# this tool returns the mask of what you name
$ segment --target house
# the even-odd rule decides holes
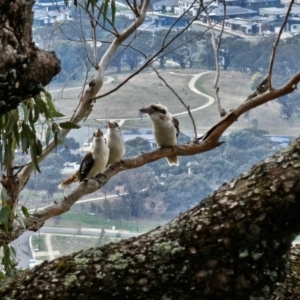
[[[154,11],[167,12],[174,12],[176,6],[177,8],[178,6],[178,0],[164,0],[153,3],[152,7]]]
[[[178,0],[178,7],[175,8],[174,13],[176,15],[180,15],[184,14],[188,10],[187,14],[192,16],[196,16],[199,12],[200,7],[199,3],[193,0]],[[205,6],[205,1],[204,4]]]
[[[253,21],[246,20],[243,18],[236,18],[232,19],[225,19],[225,23],[224,24],[225,28],[228,28],[235,31],[240,31],[246,34],[251,34],[256,33],[256,22],[251,22]]]
[[[259,11],[260,8],[271,7],[275,7],[280,8],[285,6],[279,1],[281,0],[245,0],[246,8],[253,9],[251,10]]]
[[[40,0],[35,3],[33,7],[34,17],[34,25],[41,26],[51,24],[58,21],[68,20],[69,19],[70,11],[68,7],[66,5],[64,1],[55,1],[51,2],[48,0]]]
[[[274,21],[270,23],[270,29],[268,29],[272,32],[278,33],[285,17],[287,12],[287,7],[279,8],[274,7],[271,7],[267,8],[261,8],[258,15],[274,19],[272,20]],[[292,32],[295,33],[300,32],[300,6],[296,5],[297,6],[293,6],[289,16],[287,20],[287,23],[284,29],[284,31],[288,32]]]
[[[187,26],[190,22],[191,20],[187,18],[180,18],[179,20],[178,16],[158,16],[155,20],[155,26],[162,26],[169,27],[176,23],[175,27],[177,28],[179,27],[183,27]]]
[[[250,9],[245,8],[238,6],[230,6],[226,7],[226,14],[225,18],[242,18],[247,19],[256,15],[258,15],[258,12]],[[224,6],[220,4],[217,8],[213,8],[209,13],[210,19],[215,22],[218,22],[224,19]],[[206,21],[206,16],[205,12],[201,12],[201,21],[202,19],[205,23]]]

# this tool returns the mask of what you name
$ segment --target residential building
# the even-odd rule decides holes
[[[260,8],[271,7],[278,7],[276,8],[284,7],[284,5],[279,1],[281,0],[246,0],[245,2],[246,6],[244,7],[257,11],[259,11]]]
[[[58,21],[61,21],[69,19],[70,11],[68,7],[66,7],[66,5],[64,1],[56,1],[50,2],[50,0],[38,0],[33,7],[34,15],[34,25],[41,26],[48,25]]]
[[[258,12],[250,9],[245,8],[238,6],[229,6],[227,7],[226,8],[226,14],[225,18],[243,18],[245,19],[258,15]],[[209,13],[210,19],[214,22],[218,22],[224,19],[224,5],[220,5],[216,8],[212,9]],[[201,21],[202,19],[205,23],[206,21],[206,14],[203,12],[201,12]]]
[[[152,7],[154,11],[166,12],[171,13],[169,12],[174,12],[175,8],[178,7],[178,0],[163,0],[155,3],[153,3]]]

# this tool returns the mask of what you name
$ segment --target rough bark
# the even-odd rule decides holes
[[[19,276],[0,289],[0,299],[165,299],[275,299],[280,291],[276,289],[285,279],[287,258],[291,244],[300,229],[299,215],[300,211],[299,193],[300,187],[300,138],[291,145],[257,165],[228,184],[224,185],[194,208],[180,215],[169,223],[141,236],[98,248],[93,248],[47,262]]]
[[[54,76],[60,72],[60,62],[54,52],[49,52],[39,49],[32,41],[32,24],[33,16],[32,7],[35,1],[31,0],[22,1],[20,0],[0,0],[0,51],[1,55],[0,64],[0,116],[4,114],[12,109],[16,108],[21,101],[27,98],[35,96],[40,91],[42,87],[48,84]]]

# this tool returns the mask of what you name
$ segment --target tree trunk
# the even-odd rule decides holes
[[[0,64],[0,116],[4,114],[12,109],[16,108],[21,101],[27,98],[33,97],[41,91],[42,87],[48,84],[54,76],[60,72],[60,62],[57,58],[54,52],[49,52],[38,49],[32,41],[32,25],[33,15],[32,8],[35,1],[31,0],[26,1],[16,0],[9,1],[7,0],[0,0],[0,51],[1,55]]]
[[[0,289],[0,299],[36,299],[185,299],[189,300],[194,299],[274,299],[279,292],[278,285],[284,281],[289,250],[292,242],[300,230],[299,216],[300,212],[299,192],[300,188],[300,138],[290,145],[229,183],[224,185],[194,208],[180,215],[169,223],[138,237],[97,248],[86,250],[48,262],[43,263],[32,270],[20,275]]]

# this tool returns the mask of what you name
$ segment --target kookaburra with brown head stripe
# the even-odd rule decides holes
[[[109,154],[108,164],[113,164],[121,161],[125,153],[125,142],[120,128],[117,122],[109,121],[108,122],[108,128],[107,132],[104,137],[107,145],[110,151]]]
[[[179,132],[179,121],[171,115],[167,108],[161,104],[150,104],[149,108],[144,108],[140,109],[140,112],[148,114],[151,120],[155,139],[158,147],[168,147],[173,146],[177,144],[177,139]],[[166,157],[167,161],[168,161],[169,165],[179,165],[178,157],[175,155]]]
[[[65,188],[72,183],[77,181],[81,182],[87,178],[93,178],[102,172],[105,168],[107,164],[109,156],[109,149],[106,144],[103,136],[103,132],[99,129],[93,135],[93,140],[91,145],[90,150],[84,157],[82,160],[78,171],[59,185],[59,188]]]

